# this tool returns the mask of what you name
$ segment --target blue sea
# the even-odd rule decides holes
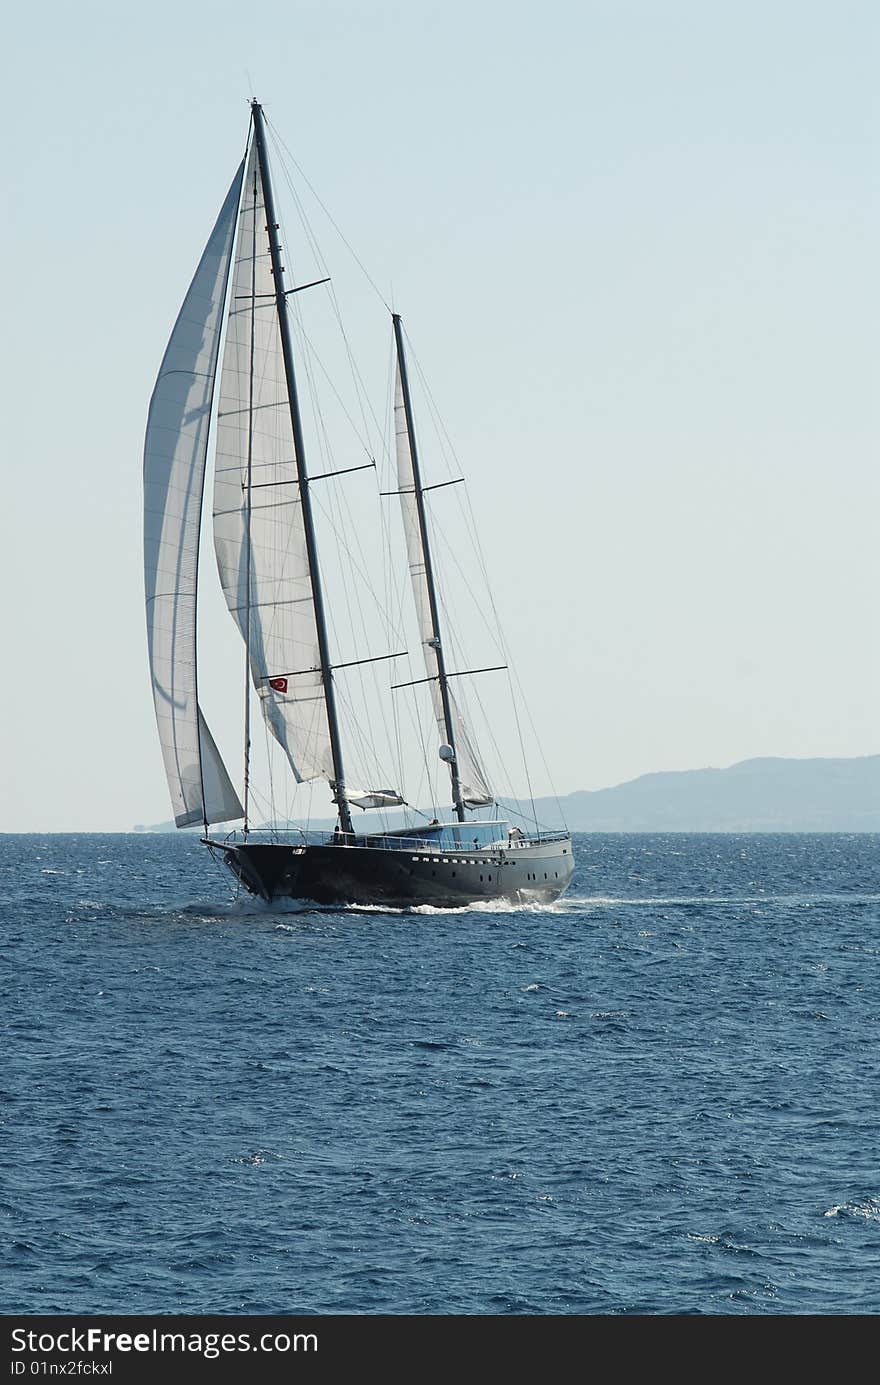
[[[0,836],[2,920],[2,1311],[6,1313],[437,1314],[871,1314],[880,1311],[880,836],[579,835],[571,892],[554,906],[406,912],[267,907],[241,898],[193,835]]]

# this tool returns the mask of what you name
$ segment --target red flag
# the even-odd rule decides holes
[[[286,693],[288,689],[288,681],[286,677],[277,677],[269,680],[269,686],[278,693]]]

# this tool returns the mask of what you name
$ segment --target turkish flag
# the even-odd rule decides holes
[[[269,680],[269,686],[278,693],[286,693],[288,689],[288,681],[286,677],[277,677]]]

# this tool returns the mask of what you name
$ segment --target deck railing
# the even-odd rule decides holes
[[[512,836],[507,831],[493,840],[480,841],[479,837],[468,838],[462,829],[468,825],[463,823],[461,828],[450,826],[450,831],[460,831],[459,841],[438,834],[398,836],[390,833],[365,835],[291,828],[287,830],[268,829],[264,832],[252,829],[247,838],[247,843],[255,845],[282,844],[292,846],[338,845],[353,849],[368,849],[411,851],[425,851],[435,855],[454,853],[496,852],[500,849],[522,849],[569,839],[569,834],[563,830],[548,831]],[[233,831],[223,839],[223,845],[243,845],[245,840],[241,832]]]

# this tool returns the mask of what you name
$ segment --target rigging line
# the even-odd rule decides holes
[[[331,279],[329,293],[329,300],[345,350],[350,374],[365,435],[370,438],[370,427],[367,417],[368,412],[375,429],[380,432],[380,425],[371,401],[371,392],[367,389],[357,365],[345,324],[335,287]],[[330,271],[318,240],[311,225],[303,203],[283,160],[279,160],[303,229],[317,264]]]
[[[345,347],[350,371],[365,433],[369,436],[370,431],[366,416],[368,410],[375,425],[378,430],[379,425],[370,401],[370,395],[358,370],[345,327],[335,288],[330,277],[329,296],[333,312]],[[298,192],[278,148],[279,144],[277,133],[273,130],[280,166],[298,214],[300,222],[316,263],[329,272],[329,268]]]
[[[562,822],[565,824],[565,815],[563,806],[555,785],[532,714],[530,706],[526,699],[516,667],[512,664],[510,673],[520,691],[520,700],[531,728],[534,742],[550,787],[550,792],[559,809]]]
[[[487,736],[496,763],[491,776],[495,783],[505,782],[512,796],[516,796],[507,769],[507,757],[503,755],[497,738],[494,731],[494,718],[490,717],[485,706],[477,684],[463,686],[460,692],[462,714],[471,725],[475,725],[474,719],[471,715],[468,703],[468,695],[473,694],[481,717],[481,737]],[[510,688],[509,669],[507,669],[509,697],[511,703],[520,744],[524,772],[528,783],[529,769],[524,748],[522,734],[518,724],[517,705]],[[453,625],[453,650],[462,658],[465,652],[455,633]]]
[[[369,705],[365,694],[363,672],[362,670],[356,681],[361,684],[358,696],[357,711],[347,688],[340,684],[339,697],[347,710],[349,737],[357,741],[360,773],[369,785],[375,774],[384,774],[382,762],[378,752],[372,727],[370,723]]]
[[[230,898],[232,902],[236,902],[239,897],[242,886],[241,881],[237,879],[233,880],[225,866],[216,859],[213,849],[208,852],[211,860],[218,873],[222,878],[224,885],[229,892]],[[207,835],[209,825],[205,823],[205,835]]]
[[[322,409],[314,384],[314,378],[311,366],[313,353],[308,353],[306,359],[306,371],[309,382],[312,407],[322,436],[330,453],[331,451]],[[338,487],[331,486],[327,499],[331,514],[330,521],[336,544],[337,556],[347,547],[341,541],[342,516],[335,513],[339,508]],[[351,596],[351,582],[343,581],[342,587],[348,619],[348,629],[362,631],[365,627],[363,612],[360,608],[360,592],[355,583],[355,596],[359,609],[360,621],[356,624],[353,618]],[[355,728],[361,768],[365,765],[364,747],[366,739],[359,722],[352,716],[348,698],[344,696],[342,688],[337,686],[341,702],[349,709],[349,741],[353,740],[351,728]],[[335,609],[331,608],[330,621],[333,630],[335,646],[340,647],[342,642]],[[325,506],[316,503],[316,507],[327,514]],[[363,689],[363,674],[360,678]],[[356,640],[356,648],[360,648]]]
[[[387,754],[391,745],[387,721],[387,711],[379,695],[379,671],[375,666],[378,661],[370,660],[374,667],[367,669],[362,661],[358,661],[359,667],[357,678],[360,683],[362,715],[366,714],[366,724],[368,728],[371,752],[377,767],[383,766],[387,761]],[[384,743],[381,757],[370,708],[375,706],[378,711]],[[368,701],[367,690],[368,681],[372,688],[372,696]],[[362,609],[358,593],[358,609],[362,619]]]
[[[495,758],[495,771],[492,776],[496,784],[502,779],[514,797],[513,787],[499,743],[494,731],[493,720],[489,715],[478,687],[474,684],[468,691],[473,695],[481,718],[481,732],[486,735]],[[527,762],[521,733],[517,723],[517,729],[530,798],[531,788]],[[467,698],[462,696],[462,713],[470,724],[474,725],[474,719],[471,715]],[[517,719],[515,702],[513,708],[515,723]]]
[[[263,547],[270,549],[274,556],[274,580],[281,585],[296,581],[296,574],[291,575],[287,569],[294,560],[295,556],[286,531],[281,539],[282,530],[278,524],[273,524],[268,535],[264,535]],[[272,457],[261,466],[276,469],[295,465],[295,459],[289,455],[293,450],[293,441],[284,418],[275,415],[275,428],[270,432],[262,432],[261,436],[269,450],[283,453]],[[279,608],[283,605],[299,604],[311,598],[292,598],[288,601],[282,602],[276,601],[260,603],[264,608],[268,606],[274,608],[266,626],[267,636],[285,639],[283,632],[279,635],[275,629],[283,616]],[[270,337],[264,347],[267,367],[272,361],[279,348],[277,324],[273,324]],[[289,508],[299,502],[293,501],[273,508]],[[263,505],[255,508],[265,511],[274,507]],[[291,522],[296,525],[296,515]]]
[[[319,423],[319,437],[322,447],[328,447],[328,442],[326,424],[324,424],[322,409],[320,409],[320,401],[315,386],[315,378],[313,378],[313,361],[317,360],[326,374],[322,361],[320,361],[316,351],[305,332],[301,333],[306,342],[306,350],[302,353],[305,358],[306,376],[309,380],[310,401]],[[333,524],[334,532],[337,532],[337,543],[338,541],[338,524]],[[352,415],[348,415],[349,421],[353,426]],[[349,604],[349,619],[351,619],[351,604]],[[337,399],[341,399],[335,388],[333,393],[337,393]],[[344,403],[340,400],[346,414]],[[322,505],[322,510],[326,511]]]
[[[516,808],[512,807],[509,801],[500,801],[498,806],[502,809],[505,814],[516,817],[525,823],[532,823],[534,819],[523,813]],[[551,831],[555,830],[546,823],[542,823],[538,824],[538,831],[545,830]],[[518,802],[522,801],[514,798],[513,802]]]
[[[379,422],[372,404],[370,392],[367,388],[357,364],[347,331],[335,287],[331,282],[329,294],[337,324],[345,349],[352,381],[365,432],[369,437],[370,429],[367,417],[368,412],[376,430],[380,430]]]
[[[433,421],[438,434],[444,459],[448,463],[446,454],[447,450],[453,459],[459,472],[463,471],[460,465],[454,444],[446,426],[418,357],[407,333],[407,341],[408,351],[414,362],[421,386],[429,405]]]
[[[369,427],[366,416],[368,410],[373,421],[374,427],[378,430],[379,424],[367,390],[357,365],[335,292],[331,284],[331,296],[338,325],[342,336],[360,410],[365,432],[369,435]]]
[[[387,697],[387,685],[380,686],[379,669],[373,669],[372,674],[374,700],[379,710],[387,750],[391,763],[396,763],[397,769],[396,783],[403,786],[409,776],[405,774],[401,728],[397,709],[394,705],[394,700]],[[393,600],[393,591],[389,584],[391,565],[388,560],[392,550],[384,506],[378,505],[379,530],[382,540],[382,560],[380,565],[385,578],[385,599],[381,609],[383,620],[389,634],[403,631],[400,603]],[[403,656],[410,662],[409,650],[405,648]],[[408,642],[404,637],[398,641],[406,646]]]
[[[390,313],[392,309],[385,298],[335,221],[328,209],[319,196],[289,148],[283,142],[274,127],[267,121],[270,129],[276,141],[287,154],[299,174],[324,212],[333,227],[383,304]]]
[[[271,818],[274,820],[277,816],[275,791],[274,768],[274,757],[270,743],[271,737],[267,720],[263,718],[265,749],[269,787],[269,800],[268,804]]]
[[[361,579],[362,587],[372,598],[380,618],[387,621],[388,617],[381,604],[368,572],[360,563],[366,560],[362,552],[355,554],[346,541],[340,521],[325,507],[320,498],[316,498],[313,503],[329,525],[339,547],[343,552],[353,571]],[[400,632],[392,630],[389,623],[388,635],[396,634],[400,637],[398,642],[406,643]]]
[[[369,439],[370,427],[366,416],[369,411],[375,428],[379,426],[370,398],[370,394],[365,385],[352,350],[335,287],[330,277],[329,299],[332,311],[344,346],[350,374],[365,434]],[[329,266],[326,261],[318,239],[311,225],[303,203],[292,180],[285,169],[285,175],[304,230],[317,262],[329,271]]]
[[[466,589],[472,591],[473,585],[458,558],[454,546],[448,542],[442,526],[439,530],[439,546],[442,552],[447,555]],[[497,626],[497,617],[495,629],[489,622],[479,602],[474,603],[479,620],[485,628],[486,633],[490,641],[507,660],[508,652],[503,643],[500,631]],[[446,604],[444,600],[444,611]]]
[[[350,745],[353,740],[356,745],[357,766],[362,779],[366,780],[367,787],[376,774],[382,777],[382,768],[377,756],[370,733],[363,725],[347,692],[340,687],[339,694],[340,702],[347,714],[347,727]]]
[[[358,565],[353,556],[350,547],[343,537],[344,528],[342,510],[350,511],[347,498],[338,487],[331,487],[328,502],[330,523],[335,537],[338,554],[344,553],[352,567],[356,569]],[[343,592],[350,630],[362,631],[367,627],[361,600],[361,589],[358,584],[343,582]],[[357,727],[362,765],[372,758],[378,764],[376,746],[371,746],[371,755],[365,754],[365,747],[369,742],[359,720],[353,719]],[[312,394],[312,404],[320,426],[326,437],[326,426],[319,398],[314,387],[313,376],[310,369],[308,373]],[[363,671],[360,677],[363,707],[369,709]],[[341,643],[334,611],[331,616],[336,644]],[[354,620],[352,606],[352,585],[354,585],[354,600],[358,610],[358,623]],[[375,603],[376,598],[369,584],[365,583]],[[317,505],[325,514],[327,510],[323,505]],[[360,556],[365,562],[365,555],[361,552]],[[369,710],[366,717],[369,723]],[[387,739],[387,725],[385,732]]]
[[[332,468],[332,452],[320,408],[314,376],[314,367],[313,362],[315,354],[304,332],[299,305],[295,303],[291,308],[290,317],[296,325],[300,339],[300,359],[307,387],[309,405],[311,410],[315,437],[323,465],[328,468]]]
[[[538,830],[538,822],[531,777],[528,758],[526,752],[519,713],[518,701],[510,685],[510,701],[513,713],[519,746],[522,765],[525,775],[529,799],[532,809],[532,814],[536,830]],[[500,748],[497,743],[491,721],[487,715],[478,689],[474,688],[476,699],[487,727],[490,740],[495,750],[496,756],[500,757]],[[507,781],[512,789],[512,781]]]
[[[448,470],[452,470],[447,455],[447,448],[455,464],[455,468],[459,473],[463,472],[457,453],[427,379],[421,367],[414,350],[412,353],[418,375],[428,403],[431,417],[443,457]],[[492,597],[492,589],[487,570],[478,527],[469,490],[466,485],[463,500],[461,495],[457,496],[457,505],[466,527],[481,569],[481,573],[490,601]]]
[[[333,458],[333,451],[314,377],[313,360],[317,359],[316,354],[309,344],[305,332],[302,333],[308,348],[304,356],[306,373],[309,386],[309,395],[318,433],[322,441],[322,451],[326,449],[327,464],[332,470]],[[337,487],[331,485],[327,499],[327,505],[332,512],[338,507]],[[331,519],[331,527],[334,533],[338,555],[340,550],[339,529],[341,525],[341,515],[337,520],[334,515]],[[351,626],[351,607],[349,591],[349,583],[344,581],[343,590],[350,624]],[[334,639],[339,645],[339,635],[334,609],[330,610],[330,619],[334,629]],[[325,508],[315,499],[316,508]]]
[[[481,547],[477,533],[473,532],[472,536],[487,598],[495,620],[495,630],[491,628],[482,610],[478,607],[480,616],[490,637],[501,651],[507,662],[511,703],[513,707],[523,758],[523,767],[528,782],[530,776],[519,720],[519,706],[523,708],[532,732],[533,742],[550,785],[550,790],[564,818],[560,801],[529,704],[499,616]],[[449,554],[462,579],[467,583],[467,578],[451,546],[446,544],[445,537],[441,533],[441,543]],[[468,503],[474,531],[476,530],[475,520],[468,495]]]
[[[445,425],[416,352],[406,328],[404,328],[408,356],[413,362],[420,387],[428,406],[428,410],[439,447],[440,455],[447,472],[451,477],[454,471],[461,477],[464,473]]]
[[[492,721],[486,714],[478,688],[474,692],[493,748],[498,764],[504,765],[505,761],[501,755],[497,740],[492,731]],[[462,580],[470,590],[472,587],[457,557],[454,549],[447,541],[441,528],[439,535],[441,549],[451,555],[452,562]],[[496,610],[496,630],[491,628],[482,610],[478,605],[480,616],[492,644],[501,648],[503,653],[507,652],[500,638],[501,634]],[[454,621],[449,621],[447,602],[441,592],[441,600],[444,610],[444,618],[448,621],[453,646],[461,648],[455,633],[456,627]],[[485,570],[485,563],[481,562],[481,574],[491,602],[491,590]],[[528,765],[523,752],[523,766],[528,779]],[[479,551],[479,544],[475,541],[474,545],[478,553],[478,558],[483,557]],[[460,655],[462,662],[468,662],[462,649]],[[519,739],[522,747],[522,733],[518,726]],[[467,713],[466,699],[461,703]],[[493,774],[491,777],[497,780],[497,775]],[[473,722],[468,716],[466,720]],[[516,715],[515,702],[514,709]]]
[[[298,319],[306,346],[306,363],[310,389],[310,398],[322,438],[327,449],[328,461],[332,462],[332,449],[315,383],[312,362],[316,361],[321,368],[356,435],[357,429],[310,340],[302,327],[301,319]],[[341,500],[337,488],[331,486],[331,493],[328,498],[331,508],[344,508],[350,517],[351,513],[347,498],[343,493]],[[337,553],[340,553],[340,535],[342,527],[342,516],[340,512],[338,522],[331,522],[337,546]],[[345,583],[344,589],[349,618],[351,623],[351,606],[349,590],[349,584]],[[356,567],[349,546],[342,544],[350,563]],[[364,629],[363,611],[359,609],[361,621],[357,629]],[[338,642],[339,636],[334,619],[334,633]],[[360,609],[360,591],[355,595]],[[371,591],[374,603],[378,604],[375,594]],[[365,562],[365,556],[362,552],[361,557]],[[325,509],[316,502],[318,508]],[[362,437],[361,442],[366,446]]]
[[[491,643],[509,659],[491,589],[469,495],[466,488],[468,510],[464,510],[459,497],[458,509],[462,514],[476,554],[484,586],[487,592],[495,620],[495,630],[491,627],[479,602],[478,607],[479,614]],[[460,473],[461,469],[453,446],[440,416],[426,379],[416,357],[416,366],[424,392],[430,403],[432,417],[447,467],[451,471],[443,444],[444,433],[456,463],[456,470]],[[491,720],[486,716],[479,690],[474,691],[499,764],[505,763],[492,730]],[[442,529],[439,535],[441,548],[450,552],[454,566],[467,586],[471,586],[453,548],[446,541]],[[515,699],[511,696],[517,721],[517,730],[523,757],[523,768],[529,781],[529,768],[524,752],[522,732],[519,722]],[[447,602],[440,596],[446,613]],[[454,631],[454,623],[449,626]]]
[[[320,369],[351,427],[355,435],[367,454],[372,459],[373,455],[368,434],[368,428],[364,428],[364,435],[360,432],[334,382],[303,325],[300,318],[297,318],[297,325],[302,338]]]

